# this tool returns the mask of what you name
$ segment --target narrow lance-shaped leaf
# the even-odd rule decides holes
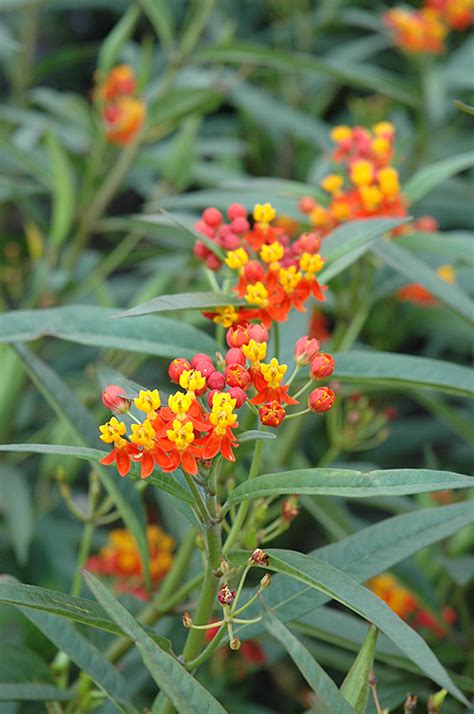
[[[104,609],[92,600],[69,595],[56,591],[36,586],[20,583],[9,577],[1,577],[0,582],[0,602],[22,608],[28,608],[75,621],[81,624],[96,628],[120,637],[125,633],[108,616]],[[169,640],[150,629],[144,628],[161,649],[169,652],[172,648]]]
[[[54,246],[58,246],[66,239],[73,220],[76,201],[73,175],[68,156],[56,137],[51,132],[47,137],[47,146],[50,160],[53,185],[52,205],[49,234],[49,239]]]
[[[91,346],[124,350],[157,356],[173,358],[177,356],[192,357],[197,350],[211,354],[218,349],[217,343],[209,336],[195,327],[169,318],[147,316],[139,320],[121,321],[110,319],[116,314],[116,310],[93,306],[79,305],[40,310],[12,311],[0,315],[0,342],[16,342],[31,341],[44,336],[49,336]]]
[[[211,310],[221,306],[232,305],[248,305],[245,301],[239,300],[236,296],[224,293],[218,294],[211,292],[194,292],[190,293],[183,293],[159,296],[143,304],[132,308],[124,312],[113,315],[114,318],[136,317],[146,315],[153,313],[188,309]]]
[[[342,696],[332,679],[316,661],[311,654],[298,638],[269,611],[264,616],[264,626],[268,633],[283,645],[316,696],[316,703],[317,711],[321,714],[332,714],[336,712],[340,714],[354,714],[354,710],[346,696]]]
[[[66,690],[62,690],[57,687],[47,684],[23,682],[18,683],[0,682],[0,701],[16,702],[21,701],[69,701],[73,696],[71,692]]]
[[[334,373],[334,377],[343,381],[360,384],[398,388],[406,388],[429,389],[451,394],[469,397],[474,396],[474,373],[471,368],[445,361],[407,355],[381,352],[361,351],[354,350],[335,354],[336,367]]]
[[[321,560],[292,551],[277,549],[267,549],[270,560],[270,569],[292,577],[329,596],[370,621],[389,638],[436,683],[445,688],[458,700],[467,705],[464,695],[452,681],[444,668],[420,635],[402,620],[381,600],[369,590],[360,585],[346,573]]]
[[[64,419],[80,442],[85,445],[97,444],[97,426],[87,409],[76,399],[74,394],[59,376],[41,360],[22,344],[15,344],[14,348],[30,377],[60,419]],[[102,484],[112,498],[126,525],[134,537],[143,567],[144,577],[147,588],[151,590],[151,581],[149,567],[149,552],[145,529],[146,519],[143,505],[131,481],[126,479],[118,479],[105,468],[97,465],[96,469]]]
[[[421,168],[415,175],[411,177],[403,187],[403,192],[407,199],[412,203],[416,203],[445,180],[458,173],[474,166],[474,152],[468,152],[441,160],[433,164]]]
[[[132,35],[140,15],[140,9],[136,4],[132,4],[125,13],[123,13],[120,19],[102,43],[99,53],[98,60],[98,67],[103,74],[109,71],[117,61],[122,48]]]
[[[108,452],[96,449],[90,449],[83,447],[45,444],[0,444],[0,451],[25,453],[54,454],[69,457],[84,459],[97,464]],[[190,504],[194,504],[193,498],[190,492],[179,483],[176,478],[165,473],[153,473],[148,477],[147,482],[151,485],[155,485],[175,497]],[[134,464],[128,478],[140,479],[138,465]]]
[[[365,714],[369,693],[369,676],[373,666],[375,649],[377,638],[377,629],[373,626],[371,626],[364,642],[351,668],[343,682],[340,690],[345,699],[351,704],[357,714]]]
[[[372,252],[376,255],[385,263],[399,273],[403,275],[413,282],[420,283],[432,293],[436,298],[462,317],[470,324],[474,324],[474,303],[461,289],[444,281],[424,262],[408,251],[403,249],[394,242],[384,240],[378,245],[372,246]]]
[[[288,494],[328,495],[354,498],[387,495],[406,495],[447,489],[468,488],[474,486],[474,478],[451,472],[437,471],[425,469],[405,469],[365,472],[330,468],[324,469],[315,469],[301,469],[274,474],[265,474],[244,482],[235,488],[224,507],[224,512],[237,503],[251,499]]]
[[[110,616],[119,626],[134,642],[150,674],[159,687],[169,698],[177,710],[182,714],[193,714],[198,711],[225,714],[225,710],[219,703],[175,658],[159,649],[133,617],[116,599],[102,583],[88,572],[83,571],[84,578],[91,591]]]
[[[27,608],[21,608],[23,614],[35,624],[58,649],[63,652],[83,671],[88,674],[99,687],[123,714],[133,713],[137,711],[128,699],[126,683],[118,671],[93,644],[77,631],[71,623],[63,619],[58,618],[44,612],[36,612]]]
[[[25,565],[28,559],[28,553],[34,530],[34,517],[32,497],[24,476],[19,470],[3,463],[0,476],[0,495],[5,513],[7,526],[17,560],[21,565]]]

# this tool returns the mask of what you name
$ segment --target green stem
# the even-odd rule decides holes
[[[82,582],[81,570],[85,565],[89,556],[93,536],[95,528],[95,523],[92,519],[85,523],[82,533],[82,536],[77,561],[76,568],[71,586],[70,593],[71,595],[76,596],[80,594]]]
[[[206,524],[209,520],[209,514],[207,511],[206,507],[192,476],[183,471],[186,481],[194,497],[195,502],[197,509],[201,516],[202,521]]]
[[[204,581],[202,587],[196,610],[193,617],[193,621],[199,625],[203,625],[208,624],[212,611],[217,592],[218,584],[218,578],[215,576],[213,567],[208,564]],[[198,656],[205,637],[205,631],[201,630],[193,629],[189,632],[183,652],[183,657],[186,663]]]
[[[274,356],[278,359],[279,359],[280,351],[280,334],[279,327],[278,323],[275,322],[273,325],[274,347]]]
[[[225,555],[230,551],[241,532],[250,505],[249,501],[241,503],[235,520],[225,543],[223,550],[223,554]],[[264,445],[265,443],[263,439],[255,441],[254,453],[249,473],[249,480],[257,476],[259,472],[263,454]]]
[[[190,671],[196,669],[200,666],[211,657],[218,648],[221,642],[225,635],[227,629],[225,623],[220,627],[220,628],[216,635],[202,652],[195,658],[186,663],[186,668]]]
[[[341,452],[339,448],[333,445],[331,445],[323,455],[318,463],[318,469],[323,467],[328,466],[339,456]]]

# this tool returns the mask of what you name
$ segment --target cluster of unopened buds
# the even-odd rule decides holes
[[[318,300],[324,300],[323,289],[316,276],[324,267],[324,260],[319,253],[321,239],[313,232],[291,237],[285,228],[276,223],[276,211],[269,203],[255,205],[251,219],[247,214],[247,209],[242,205],[234,203],[227,210],[227,223],[221,212],[215,208],[206,208],[196,226],[196,230],[208,240],[197,240],[193,253],[212,270],[216,271],[223,267],[222,261],[213,250],[214,245],[224,254],[223,261],[228,274],[233,278],[233,292],[247,304],[242,307],[225,306],[204,314],[218,324],[228,327],[233,324],[248,320],[260,320],[268,329],[273,321],[282,322],[286,320],[291,309],[304,310],[304,304],[311,295]]]
[[[270,558],[264,550],[256,548],[252,553],[243,571],[238,584],[235,590],[230,587],[228,580],[230,573],[229,564],[225,561],[221,562],[222,582],[217,593],[217,600],[222,609],[222,618],[206,624],[195,624],[187,611],[183,616],[183,624],[185,628],[190,629],[204,630],[208,641],[218,637],[217,643],[227,630],[230,650],[239,650],[241,646],[241,641],[233,632],[233,624],[240,624],[245,625],[257,623],[262,619],[262,615],[249,619],[243,619],[239,616],[256,601],[264,590],[271,585],[271,575],[267,572],[261,579],[257,590],[247,602],[239,607],[241,594],[248,574],[251,568],[257,566],[265,568],[269,566]]]
[[[159,390],[143,390],[132,400],[136,411],[144,416],[139,417],[131,411],[131,400],[122,388],[116,385],[109,385],[102,394],[103,404],[116,414],[127,414],[131,423],[128,435],[126,423],[114,416],[100,428],[100,439],[114,448],[100,462],[106,465],[116,463],[120,475],[124,476],[129,473],[133,461],[141,465],[141,478],[147,478],[157,465],[163,472],[172,472],[180,467],[188,474],[197,475],[200,467],[207,471],[216,456],[221,455],[228,461],[235,461],[234,449],[239,443],[234,431],[238,426],[236,411],[244,405],[256,413],[264,426],[278,427],[284,420],[310,411],[321,413],[330,410],[335,398],[334,392],[326,386],[316,387],[310,392],[306,409],[287,416],[285,406],[298,404],[297,398],[313,381],[328,378],[334,370],[334,360],[331,355],[320,351],[319,341],[302,336],[296,343],[294,352],[295,368],[288,381],[284,383],[287,366],[274,358],[266,362],[268,331],[264,325],[244,323],[229,327],[226,338],[229,348],[225,355],[218,354],[214,363],[209,355],[198,353],[190,360],[178,357],[170,363],[168,373],[171,382],[180,386],[182,390],[169,395],[166,406],[162,405]],[[309,365],[309,382],[294,396],[289,395],[289,387],[303,365]]]
[[[361,451],[375,448],[389,437],[388,423],[396,417],[396,409],[392,406],[381,408],[366,395],[356,391],[342,401],[341,408],[336,416],[331,428],[333,432],[332,439],[335,446],[342,451]]]
[[[101,115],[105,125],[106,136],[109,142],[122,146],[129,144],[143,125],[146,114],[145,102],[136,96],[137,86],[135,74],[132,68],[127,65],[118,65],[109,72],[105,78],[98,77],[98,84],[94,91],[94,98],[99,104]]]
[[[301,199],[299,206],[301,211],[307,215],[318,237],[323,238],[339,225],[350,220],[381,216],[402,218],[408,215],[407,204],[401,190],[399,175],[397,170],[392,164],[396,131],[394,125],[386,120],[374,125],[371,130],[361,126],[350,127],[345,125],[335,126],[330,133],[335,146],[333,160],[338,169],[321,179],[321,186],[328,196],[328,200],[323,204],[308,196]],[[437,230],[437,224],[430,216],[424,216],[413,222],[410,227],[402,226],[392,233],[396,234],[414,230]]]
[[[383,22],[393,34],[395,44],[401,49],[409,53],[417,54],[421,53],[434,54],[441,54],[446,50],[445,42],[450,30],[466,31],[474,21],[474,0],[425,0],[421,9],[414,9],[403,7],[396,7],[383,14]]]
[[[105,577],[114,578],[117,590],[121,592],[128,592],[141,599],[149,599],[149,593],[145,590],[142,562],[133,535],[126,529],[114,529],[107,534],[107,543],[97,554],[90,557],[87,562],[87,569]],[[175,546],[174,539],[159,526],[154,524],[149,524],[146,531],[149,556],[150,575],[153,591],[158,588],[159,584],[170,568],[174,561],[173,551]]]
[[[436,617],[424,607],[418,598],[409,590],[405,587],[390,573],[383,573],[368,581],[368,587],[381,599],[402,619],[409,623],[416,629],[427,629],[440,638],[445,635],[449,626],[454,624],[456,620],[456,612],[449,606],[444,607],[440,616]]]

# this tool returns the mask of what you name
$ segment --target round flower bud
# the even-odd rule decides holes
[[[335,365],[334,359],[331,354],[323,353],[319,353],[311,360],[310,367],[310,375],[312,379],[322,379],[328,377],[333,373]]]
[[[207,385],[209,389],[214,390],[223,391],[226,383],[224,374],[215,370],[207,376]]]
[[[314,233],[305,233],[301,235],[298,242],[301,248],[302,252],[307,252],[312,254],[318,252],[321,244],[321,239]]]
[[[418,218],[414,221],[414,225],[415,229],[419,231],[430,232],[436,232],[439,230],[439,226],[438,221],[433,217],[428,215],[426,216],[422,216]]]
[[[316,356],[320,348],[320,344],[318,340],[314,338],[309,338],[308,336],[300,337],[295,344],[294,353],[294,358],[296,363],[301,366],[310,363]]]
[[[271,583],[271,576],[269,573],[265,573],[265,574],[261,580],[260,583],[260,587],[263,589],[269,587]]]
[[[207,400],[209,408],[212,409],[213,405],[213,399],[214,395],[220,392],[221,390],[215,388],[208,392],[207,396]]]
[[[106,408],[116,413],[124,413],[128,411],[130,407],[130,401],[124,397],[125,391],[123,388],[117,385],[107,385],[102,394],[102,402]]]
[[[230,641],[229,645],[230,649],[234,651],[238,651],[239,650],[241,646],[241,642],[237,635]]]
[[[251,378],[250,374],[242,365],[235,363],[226,367],[225,372],[225,376],[227,384],[231,387],[238,387],[245,389],[250,386],[251,382]]]
[[[315,200],[311,197],[307,196],[301,198],[298,205],[301,212],[307,214],[311,212],[315,206]]]
[[[239,364],[245,366],[246,362],[246,358],[241,349],[236,347],[234,347],[229,349],[225,356],[225,361],[226,365]]]
[[[210,252],[208,248],[206,247],[202,241],[198,240],[195,244],[193,250],[195,257],[201,260],[204,260],[209,256]]]
[[[243,273],[246,280],[251,283],[255,283],[259,281],[262,281],[265,275],[265,271],[262,265],[258,261],[254,260],[249,260],[244,267],[244,271]]]
[[[249,332],[249,327],[247,323],[241,324],[235,324],[230,327],[227,331],[226,336],[226,342],[229,347],[240,347],[245,344],[248,344],[251,338]]]
[[[221,212],[217,209],[212,207],[209,207],[203,212],[202,217],[206,224],[212,227],[218,227],[222,221],[222,216]]]
[[[187,629],[191,629],[193,624],[192,619],[188,612],[185,612],[182,617],[182,622],[183,626]]]
[[[246,217],[239,216],[232,220],[231,227],[233,231],[238,234],[241,234],[246,232],[250,229],[250,225]]]
[[[238,386],[229,388],[228,392],[232,399],[236,399],[236,409],[239,409],[245,402],[247,397],[244,390]]]
[[[214,234],[214,229],[205,222],[202,220],[200,220],[196,222],[195,226],[195,230],[211,239],[214,239],[215,235]]]
[[[237,203],[232,203],[229,207],[227,211],[228,216],[231,221],[235,220],[235,219],[240,217],[247,218],[247,211],[246,207],[241,204]]]
[[[235,250],[241,246],[241,240],[236,234],[232,233],[228,233],[228,234],[221,238],[220,241],[221,247],[228,251]]]
[[[206,361],[202,362],[198,362],[195,367],[201,374],[203,376],[207,378],[208,377],[216,371],[214,365],[209,361]]]
[[[221,266],[221,262],[219,258],[213,253],[212,253],[207,257],[206,262],[206,264],[209,269],[213,271],[218,271]]]
[[[251,561],[258,565],[262,565],[269,566],[269,557],[267,553],[260,548],[256,548],[253,552],[251,556]]]
[[[259,411],[259,417],[262,424],[266,426],[270,426],[276,428],[282,423],[286,415],[285,409],[278,401],[274,400],[274,401],[262,405]]]
[[[212,358],[208,355],[204,353],[197,353],[192,357],[191,362],[191,364],[194,369],[198,369],[198,363],[209,362],[212,364]]]
[[[311,410],[317,413],[322,413],[328,411],[332,406],[335,400],[335,395],[334,391],[327,387],[320,387],[311,391],[308,397],[308,405]]]
[[[268,330],[263,324],[250,324],[248,327],[249,337],[254,340],[258,343],[268,342],[269,337]]]
[[[182,373],[186,370],[191,370],[191,363],[187,359],[183,358],[175,358],[170,364],[168,370],[168,375],[171,382],[175,383],[179,383],[179,379]]]
[[[217,595],[218,600],[221,605],[231,605],[236,595],[236,591],[232,591],[227,583],[224,583],[219,589]]]

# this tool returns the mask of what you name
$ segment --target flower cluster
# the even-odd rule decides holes
[[[223,267],[222,262],[211,249],[210,242],[225,252],[224,262],[227,270],[234,277],[233,292],[249,306],[238,307],[226,306],[205,315],[226,327],[245,320],[258,320],[268,328],[272,322],[285,322],[292,307],[304,312],[304,304],[311,295],[321,301],[325,299],[323,293],[324,288],[318,282],[317,275],[323,269],[324,259],[319,255],[320,239],[315,233],[305,233],[293,237],[287,230],[294,225],[284,227],[278,222],[275,209],[267,203],[255,205],[250,221],[245,207],[239,204],[232,204],[227,211],[227,222],[221,212],[214,208],[205,209],[195,228],[207,239],[197,241],[194,250],[196,256],[212,270],[216,271]]]
[[[304,336],[297,341],[294,354],[296,365],[293,375],[285,385],[284,380],[288,367],[274,358],[266,361],[268,332],[263,324],[240,323],[229,328],[225,337],[229,348],[224,356],[217,354],[216,366],[210,356],[198,352],[191,360],[176,358],[170,363],[168,372],[171,383],[179,384],[182,390],[169,395],[166,406],[162,405],[159,390],[142,390],[133,400],[135,410],[143,415],[141,419],[130,411],[132,402],[118,385],[109,385],[102,394],[103,404],[115,414],[126,414],[132,420],[128,434],[126,423],[115,416],[99,428],[101,441],[114,447],[100,462],[106,466],[115,462],[121,477],[129,473],[132,462],[140,463],[142,479],[150,476],[156,464],[163,472],[172,472],[180,467],[188,474],[197,475],[200,466],[207,469],[214,458],[219,454],[229,461],[235,461],[234,449],[239,443],[234,431],[238,426],[236,411],[246,404],[259,415],[261,423],[266,426],[278,427],[286,416],[285,406],[298,404],[298,400],[289,394],[289,385],[302,365],[309,365],[310,380],[321,380],[330,376],[334,369],[334,360],[331,355],[320,351],[319,341]],[[320,413],[330,410],[335,398],[334,392],[327,387],[321,386],[312,390],[308,398],[308,409]]]
[[[401,7],[396,7],[386,12],[383,17],[384,23],[393,35],[395,44],[401,49],[407,52],[417,54],[421,53],[440,54],[445,51],[445,42],[450,30],[467,30],[474,21],[474,0],[426,0],[420,10]]]
[[[423,608],[419,599],[406,588],[402,586],[394,576],[388,573],[383,573],[371,579],[368,583],[368,587],[381,599],[401,618],[417,629],[425,629],[430,630],[436,635],[440,637],[446,634],[447,626],[452,625],[456,619],[456,612],[450,607],[444,607],[440,618],[436,618],[429,610]]]
[[[117,588],[122,592],[127,591],[143,599],[146,597],[141,559],[137,549],[135,540],[129,531],[125,529],[115,529],[108,533],[107,543],[96,556],[91,556],[87,562],[87,568],[91,571],[107,577],[112,577],[116,579]],[[150,574],[152,581],[153,589],[157,588],[159,583],[169,570],[173,562],[173,551],[175,546],[173,538],[156,525],[148,524],[147,529],[147,537],[150,559]]]
[[[438,301],[432,293],[420,283],[412,283],[398,289],[396,293],[397,299],[402,302],[408,302],[421,307],[430,307],[438,305]],[[448,265],[442,265],[437,270],[437,275],[445,282],[449,284],[455,284],[456,280],[455,272],[452,266]]]
[[[132,68],[126,65],[118,65],[111,70],[102,82],[100,82],[94,92],[94,98],[100,103],[101,115],[105,124],[107,140],[122,147],[130,143],[144,123],[146,112],[145,102],[136,97],[136,78]]]
[[[401,191],[398,171],[391,165],[394,151],[395,127],[389,122],[384,121],[377,124],[369,130],[361,126],[335,126],[331,132],[331,137],[336,146],[333,156],[334,162],[340,166],[340,170],[329,174],[322,179],[321,186],[329,197],[324,205],[309,197],[304,197],[300,202],[300,209],[307,214],[319,237],[324,236],[345,221],[376,216],[403,217],[407,215],[407,207]]]

